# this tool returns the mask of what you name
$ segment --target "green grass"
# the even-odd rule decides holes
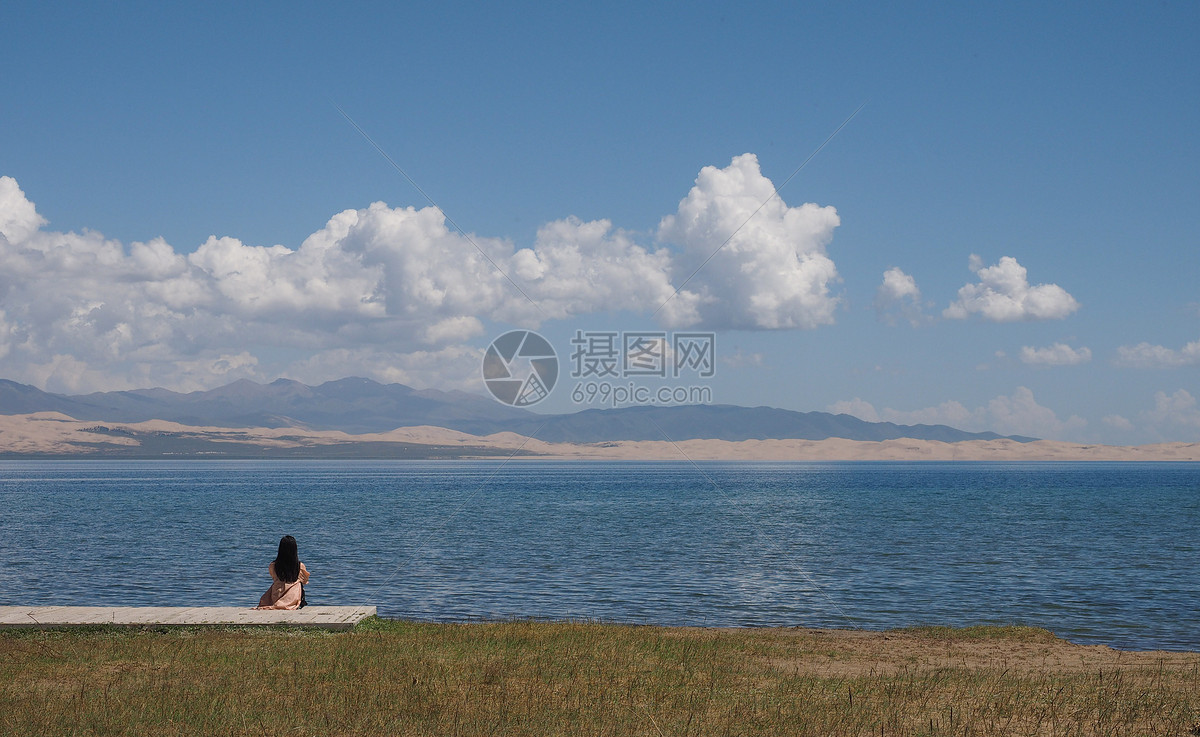
[[[1188,734],[1200,713],[1200,656],[1088,652],[1095,662],[1053,666],[1053,657],[1083,652],[1043,631],[1023,628],[921,629],[847,637],[803,630],[751,629],[682,629],[582,623],[429,624],[374,619],[344,633],[289,629],[94,629],[63,631],[11,630],[0,633],[0,734],[27,735],[833,735]]]

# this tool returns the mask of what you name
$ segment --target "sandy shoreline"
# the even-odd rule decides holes
[[[297,428],[227,428],[185,425],[163,421],[118,423],[76,420],[60,413],[44,412],[33,414],[0,416],[0,454],[53,457],[105,457],[106,451],[126,454],[137,451],[149,437],[159,442],[205,443],[218,449],[195,457],[246,456],[273,450],[288,450],[320,457],[359,444],[371,444],[380,449],[378,457],[389,457],[388,448],[420,451],[428,445],[432,458],[452,451],[456,456],[471,456],[472,450],[521,454],[529,457],[566,460],[881,461],[1200,461],[1200,443],[1177,442],[1138,446],[1087,445],[1045,440],[1023,443],[1005,439],[952,442],[906,439],[880,441],[773,439],[735,442],[722,440],[622,441],[599,443],[549,443],[511,433],[476,436],[442,428],[425,426],[401,428],[385,433],[350,434],[339,431],[320,431]],[[178,457],[190,455],[181,452],[160,454]]]

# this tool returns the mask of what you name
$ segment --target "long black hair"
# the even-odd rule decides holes
[[[286,535],[280,539],[277,556],[274,562],[275,577],[286,583],[291,583],[298,579],[300,571],[300,564],[296,539],[290,535]]]

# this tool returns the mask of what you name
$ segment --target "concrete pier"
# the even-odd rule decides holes
[[[350,630],[360,621],[376,614],[376,606],[310,606],[297,610],[258,610],[236,607],[148,607],[0,606],[0,628],[25,627],[57,628],[102,625],[137,626],[237,626],[281,625],[339,630]]]

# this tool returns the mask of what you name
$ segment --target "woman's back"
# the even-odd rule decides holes
[[[309,581],[309,573],[303,563],[299,561],[298,548],[295,538],[287,534],[281,539],[276,559],[270,563],[268,568],[272,581],[271,587],[262,595],[257,609],[297,609],[305,605],[304,586]]]

